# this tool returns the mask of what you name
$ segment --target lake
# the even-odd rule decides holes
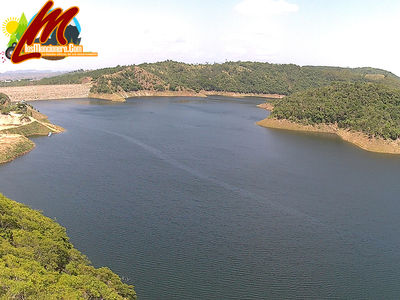
[[[400,298],[400,187],[399,183],[400,157],[366,152],[333,136],[273,130],[259,127],[254,123],[266,117],[269,112],[255,107],[262,100],[215,97],[203,98],[130,98],[126,104],[86,99],[34,102],[35,107],[49,116],[51,121],[67,129],[66,133],[34,139],[37,147],[27,155],[0,167],[0,191],[8,197],[37,209],[65,226],[73,244],[97,266],[108,266],[135,287],[140,299],[186,299],[367,298],[392,299]]]

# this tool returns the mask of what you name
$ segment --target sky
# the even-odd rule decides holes
[[[95,51],[99,53],[98,58],[68,58],[61,61],[32,60],[16,65],[8,61],[3,64],[0,58],[0,72],[18,70],[65,70],[88,69],[162,61],[168,59],[190,63],[209,63],[231,61],[254,61],[286,64],[291,63],[301,65],[323,65],[347,67],[357,67],[368,66],[388,70],[400,76],[400,40],[398,36],[400,25],[400,1],[395,0],[186,0],[54,0],[55,6],[67,9],[72,6],[77,6],[81,9],[77,17],[82,27],[81,38],[85,51]],[[19,0],[14,3],[3,5],[0,11],[0,26],[9,17],[19,17],[23,11],[29,20],[45,4],[46,0]],[[9,38],[0,30],[0,51],[6,50]]]

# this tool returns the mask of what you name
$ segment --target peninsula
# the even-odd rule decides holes
[[[35,145],[28,137],[33,136],[47,135],[62,132],[63,128],[50,123],[45,115],[42,114],[36,110],[30,105],[24,102],[16,103],[12,103],[7,95],[0,93],[0,163],[8,162],[32,150]]]
[[[325,87],[312,89],[293,94],[280,101],[276,101],[273,106],[262,106],[272,111],[269,117],[257,123],[258,125],[269,128],[292,130],[298,131],[317,132],[336,134],[343,139],[367,151],[394,154],[400,154],[400,90],[380,84],[372,83],[336,83]]]

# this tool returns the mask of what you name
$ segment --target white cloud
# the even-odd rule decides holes
[[[79,4],[80,11],[77,17],[82,27],[81,39],[85,51],[95,51],[99,53],[98,58],[68,58],[62,61],[30,60],[14,66],[8,59],[3,65],[0,58],[0,72],[22,69],[51,69],[66,70],[83,68],[90,69],[111,66],[155,61],[169,59],[192,61],[196,62],[199,58],[193,57],[201,46],[201,41],[198,37],[199,31],[189,17],[172,10],[164,10],[145,7],[137,9],[132,3],[125,6],[111,4],[107,2],[95,0],[87,0]],[[12,7],[6,7],[9,9],[0,11],[0,26],[7,17],[14,16],[19,17],[22,11],[20,7],[16,9]],[[21,4],[28,19],[42,6],[30,0],[19,0],[24,3],[31,4],[27,8]],[[77,4],[75,0],[57,0],[55,5],[65,9]],[[4,51],[9,39],[0,30],[0,52]],[[93,13],[93,6],[96,6],[96,13]]]
[[[335,27],[314,43],[317,55],[335,65],[355,67],[362,66],[371,66],[394,71],[399,76],[400,64],[397,58],[400,48],[400,40],[396,38],[394,29],[400,27],[400,11],[371,18],[358,18],[347,22]]]
[[[243,0],[234,6],[233,10],[241,15],[241,18],[235,18],[235,22],[229,27],[225,28],[225,32],[221,35],[222,47],[224,55],[230,59],[235,60],[275,61],[275,57],[280,53],[283,42],[287,34],[287,29],[286,18],[280,17],[286,14],[298,11],[299,7],[295,4],[288,3],[284,0]]]
[[[243,0],[235,6],[235,11],[243,15],[251,17],[259,17],[266,16],[281,15],[289,13],[297,12],[299,10],[299,6],[295,4],[290,3],[284,0]]]
[[[228,29],[221,36],[222,49],[225,56],[232,60],[250,60],[267,61],[272,59],[280,50],[282,37],[284,34],[284,29],[282,25],[270,19],[266,20],[253,19],[249,20],[241,20]]]

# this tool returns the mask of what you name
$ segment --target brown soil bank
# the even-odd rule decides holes
[[[268,103],[263,103],[256,106],[258,107],[269,111],[273,111],[274,107],[273,104],[266,102]]]
[[[64,131],[64,129],[56,125],[52,124],[45,118],[38,120],[31,117],[29,122],[14,125],[4,126],[0,126],[0,164],[12,161],[16,158],[25,154],[32,150],[36,145],[26,137],[33,136],[46,136],[50,133],[60,133]],[[38,116],[45,116],[37,113]]]
[[[39,121],[34,119],[30,123],[24,124],[17,126],[10,127],[2,130],[0,130],[0,134],[15,134],[22,135],[26,137],[35,136],[46,136],[50,133],[60,133],[64,131],[64,129],[63,128],[56,125],[49,123],[51,122],[47,122]]]
[[[14,135],[8,134],[6,135],[0,134],[0,164],[8,162],[14,160],[14,159],[27,153],[32,150],[35,146],[35,144],[27,138],[21,135]]]
[[[353,144],[363,149],[371,152],[393,154],[400,154],[400,140],[393,141],[391,140],[385,140],[381,138],[369,138],[366,134],[350,130],[341,129],[334,125],[314,125],[316,126],[298,124],[287,120],[280,120],[272,118],[268,118],[261,121],[257,122],[258,125],[264,127],[269,128],[308,132],[325,133],[335,134],[344,140]]]
[[[106,94],[90,93],[91,83],[85,83],[83,84],[46,85],[34,85],[10,87],[0,87],[0,92],[8,95],[12,101],[28,101],[43,100],[62,99],[85,98],[94,98],[119,102],[124,102],[127,98],[136,97],[144,97],[148,96],[157,97],[177,97],[181,96],[188,97],[203,97],[215,95],[240,98],[247,97],[256,97],[276,99],[281,99],[285,95],[271,94],[239,93],[232,92],[200,91],[199,93],[192,91],[165,91],[143,90],[132,92],[120,92],[112,94]]]
[[[89,93],[89,97],[92,98],[115,101],[124,102],[127,98],[138,97],[197,97],[218,96],[233,97],[238,98],[251,97],[255,97],[275,99],[280,99],[286,96],[283,95],[273,94],[265,94],[243,93],[228,92],[206,91],[200,91],[199,93],[192,91],[161,91],[143,90],[132,92],[121,92],[113,94],[105,94]]]

